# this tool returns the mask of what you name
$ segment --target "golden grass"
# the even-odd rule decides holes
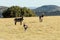
[[[14,25],[14,18],[0,18],[0,40],[60,40],[60,16],[47,16],[42,19],[44,19],[43,22],[39,22],[39,21],[38,17],[24,17],[24,19],[23,23],[26,23],[28,26],[28,28],[25,32],[22,24],[21,26],[20,23],[17,23],[17,25]]]

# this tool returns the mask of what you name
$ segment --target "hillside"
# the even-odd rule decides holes
[[[2,17],[2,12],[8,8],[9,7],[1,6],[0,7],[0,17]]]
[[[32,9],[36,9],[38,7],[28,7],[26,8]]]
[[[39,21],[38,17],[24,17],[24,21],[22,21],[28,25],[28,28],[25,32],[22,24],[21,26],[20,23],[17,23],[17,25],[14,25],[14,18],[0,18],[0,40],[60,40],[60,16],[47,16],[42,19],[44,19],[43,22],[39,22]],[[32,20],[31,21],[31,19],[32,19]]]
[[[55,5],[46,5],[39,7],[35,9],[34,10],[37,15],[43,14],[41,13],[44,12],[46,16],[47,15],[51,15],[49,16],[54,15],[60,15],[60,7]]]

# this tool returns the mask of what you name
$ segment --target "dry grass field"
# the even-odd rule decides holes
[[[38,17],[24,17],[24,21],[22,21],[28,25],[28,28],[25,32],[22,24],[21,26],[20,23],[17,23],[17,25],[14,24],[14,18],[0,18],[0,40],[60,40],[60,16],[47,16],[42,19],[44,19],[43,22],[39,22],[39,21]]]

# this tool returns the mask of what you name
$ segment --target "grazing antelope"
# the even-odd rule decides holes
[[[40,22],[44,21],[43,20],[44,15],[43,14],[40,16],[39,17]]]
[[[24,20],[22,16],[21,18],[16,18],[14,19],[15,23],[15,26],[17,22],[20,22],[20,25],[22,25],[22,21]]]
[[[26,24],[23,24],[23,26],[25,30],[26,31],[28,27]]]

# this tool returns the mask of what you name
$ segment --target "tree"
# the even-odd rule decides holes
[[[2,17],[19,17],[21,12],[21,8],[18,6],[13,6],[4,11],[2,15],[4,16]]]
[[[24,13],[24,16],[27,17],[36,16],[34,12],[33,10],[32,12],[32,10],[25,7],[22,8],[22,9]]]

